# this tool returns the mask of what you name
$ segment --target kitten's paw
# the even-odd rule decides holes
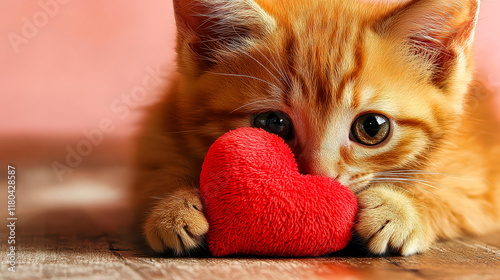
[[[419,213],[419,211],[412,200],[403,194],[389,187],[372,187],[358,195],[359,209],[358,221],[355,228],[359,235],[367,244],[368,248],[372,253],[379,254],[383,254],[389,252],[396,252],[405,256],[412,255],[427,250],[430,246],[432,240],[427,234],[426,230],[427,228]]]
[[[181,255],[202,245],[204,236],[208,230],[209,225],[202,211],[202,205],[199,194],[193,190],[181,190],[166,196],[159,201],[155,207],[153,207],[147,218],[144,228],[147,241],[152,249],[157,252],[163,252],[170,251],[178,255]]]

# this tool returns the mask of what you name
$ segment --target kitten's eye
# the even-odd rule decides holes
[[[253,122],[253,127],[261,128],[271,133],[276,134],[281,137],[285,140],[289,140],[293,138],[294,135],[293,130],[293,126],[289,116],[280,112],[271,111],[262,113],[256,115]]]
[[[388,118],[382,115],[373,113],[368,113],[370,114],[365,114],[357,118],[352,125],[351,129],[351,133],[353,140],[363,145],[370,146],[374,146],[379,144],[385,141],[389,135],[390,129],[390,122]]]

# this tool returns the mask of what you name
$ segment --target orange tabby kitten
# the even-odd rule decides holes
[[[243,126],[261,127],[284,138],[293,150],[302,172],[332,177],[351,188],[358,197],[360,210],[355,229],[371,252],[378,254],[393,252],[409,255],[427,250],[435,240],[469,234],[477,234],[498,228],[500,217],[500,149],[498,136],[484,130],[499,131],[498,123],[477,121],[489,117],[488,104],[479,110],[469,111],[466,104],[482,86],[474,81],[471,48],[479,6],[479,0],[414,0],[396,4],[377,4],[354,0],[174,0],[178,32],[178,72],[165,98],[152,111],[141,135],[136,161],[137,168],[134,198],[147,242],[155,251],[182,254],[200,246],[209,227],[203,214],[198,189],[200,169],[209,146],[225,132]]]

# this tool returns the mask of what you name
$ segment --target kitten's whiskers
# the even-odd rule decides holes
[[[273,100],[266,99],[262,100],[258,100],[252,101],[241,106],[228,113],[226,116],[231,114],[239,110],[248,106],[253,105],[259,103],[263,103],[270,102],[275,103],[275,102],[279,104],[279,100]]]
[[[223,73],[217,72],[205,71],[208,73],[217,75],[228,76],[239,77],[252,79],[263,82],[278,90],[284,94],[285,94],[281,88],[274,84],[270,82],[253,76],[240,74],[228,73]]]
[[[451,177],[460,178],[471,180],[483,180],[487,182],[487,183],[491,185],[491,183],[487,179],[483,177],[473,176],[462,175],[458,174],[444,173],[435,172],[424,170],[397,170],[393,171],[386,171],[377,173],[377,174],[384,175],[439,175]]]
[[[242,53],[249,57],[256,62],[268,72],[278,83],[282,83],[281,82],[269,69],[258,60],[251,55],[246,51],[241,50]]]
[[[430,178],[425,178],[429,180],[407,176],[403,175],[403,176],[395,174],[393,174],[391,175],[396,177],[395,178],[391,178],[389,179],[394,179],[409,180],[417,182],[422,182],[422,184],[436,184],[431,186],[432,185],[428,185],[434,188],[438,188],[435,186],[436,185],[446,188],[457,193],[458,193],[462,194],[459,191],[442,184],[438,183],[434,181],[430,181]],[[387,176],[391,176],[390,174]]]
[[[419,183],[435,188],[437,188],[432,186],[431,185],[416,181],[406,180],[402,180],[394,178],[379,178],[371,181],[371,182],[380,183],[398,183],[407,184],[413,186],[423,192],[426,192],[430,194],[440,200],[443,201],[441,198],[432,192],[417,185],[412,183]],[[397,185],[394,185],[401,188],[401,189],[405,189]]]
[[[281,78],[285,81],[286,85],[290,88],[292,87],[291,82],[287,75],[286,76],[286,71],[280,65],[277,61],[272,51],[269,52],[271,56],[274,63],[271,63],[267,57],[259,50],[258,50],[271,64],[275,70],[279,73]]]

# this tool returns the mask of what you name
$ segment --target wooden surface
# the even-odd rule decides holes
[[[63,207],[47,207],[47,205],[27,211],[27,203],[21,204],[25,210],[19,214],[19,224],[16,235],[19,246],[17,268],[15,273],[8,271],[6,261],[1,262],[0,279],[239,279],[439,279],[500,279],[500,233],[439,243],[430,252],[410,257],[368,257],[358,250],[352,249],[329,257],[313,258],[268,259],[264,258],[219,258],[201,257],[175,258],[153,255],[143,248],[133,245],[127,227],[130,215],[125,204],[121,203],[124,198],[118,196],[106,203],[90,204],[62,203]],[[117,182],[123,183],[123,169],[107,172],[95,171],[78,171],[68,186],[89,177],[101,179],[86,184]],[[7,251],[6,231],[2,230],[1,254],[4,259]],[[29,193],[37,193],[30,190],[22,192],[23,200],[32,201],[28,199]],[[55,191],[46,189],[50,193]]]

